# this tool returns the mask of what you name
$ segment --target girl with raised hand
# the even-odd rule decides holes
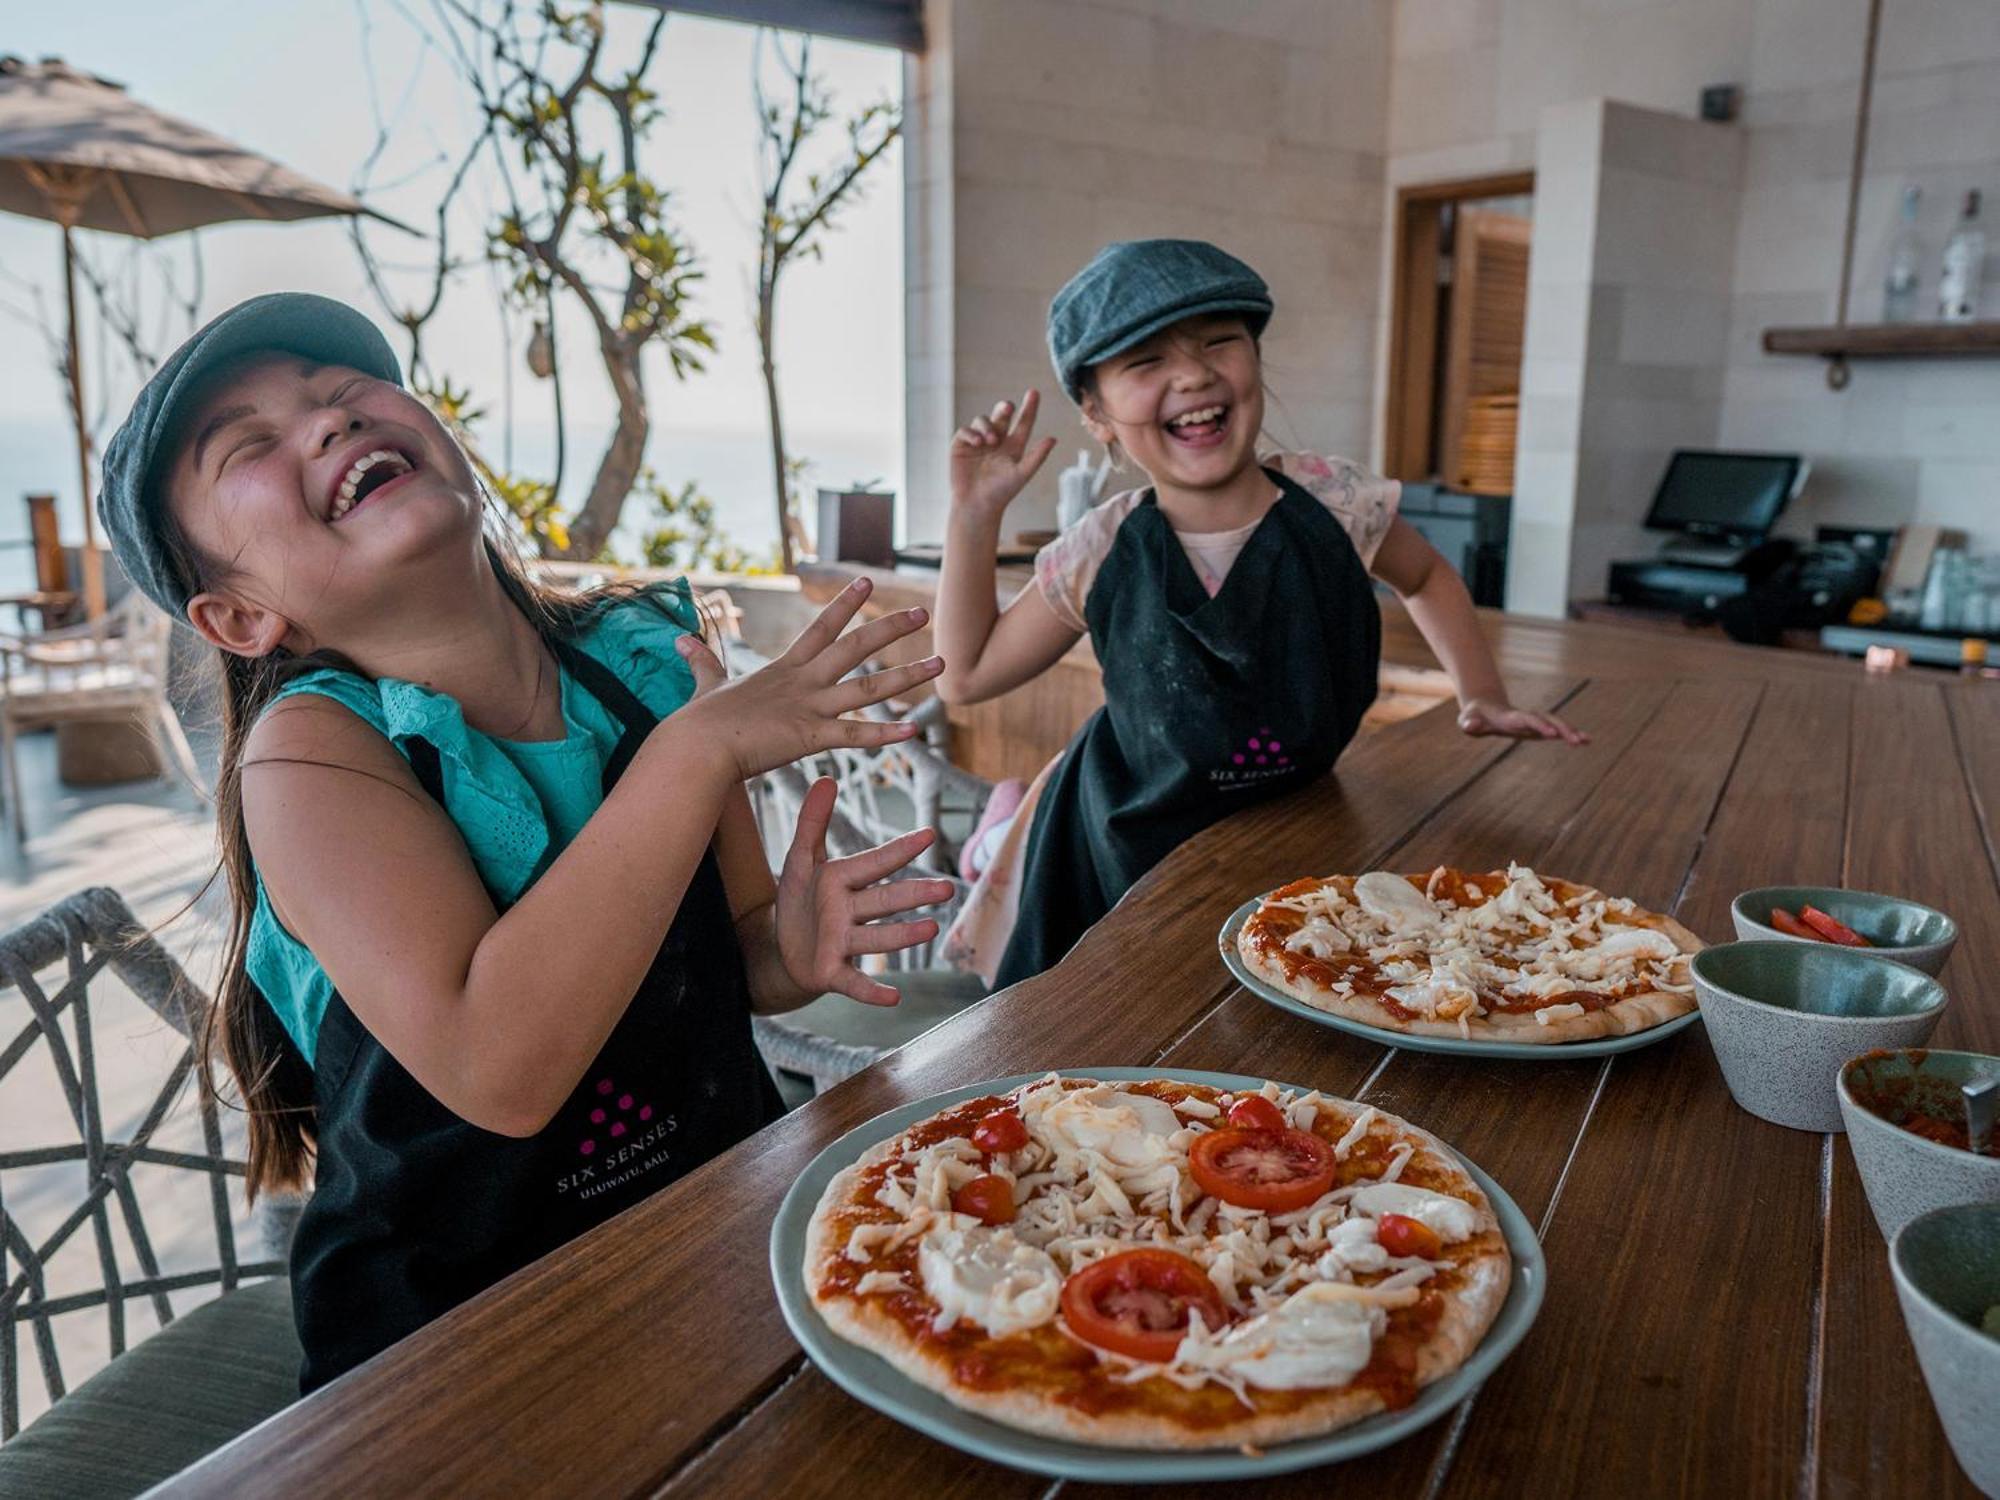
[[[951,935],[953,954],[1004,985],[1049,968],[1136,880],[1182,841],[1235,809],[1305,784],[1331,767],[1376,695],[1381,627],[1370,576],[1395,591],[1455,682],[1464,732],[1583,742],[1561,719],[1512,706],[1460,577],[1396,510],[1401,487],[1341,458],[1259,454],[1265,395],[1259,341],[1273,310],[1267,286],[1249,267],[1206,242],[1155,240],[1108,245],[1053,299],[1047,331],[1052,363],[1093,437],[1138,465],[1149,485],[1105,501],[1040,552],[1034,584],[1000,612],[993,571],[1003,512],[1055,446],[1032,438],[1039,398],[1031,391],[958,429],[952,444],[952,501],[938,602],[937,641],[946,663],[937,690],[948,702],[974,703],[1011,691],[1050,667],[1087,631],[1101,667],[1106,701],[1032,793],[1032,822],[1010,869],[1006,843]]]
[[[811,791],[780,879],[771,879],[743,782],[816,750],[893,743],[915,729],[845,717],[934,677],[936,658],[854,680],[848,673],[923,622],[920,610],[886,616],[841,636],[867,593],[852,587],[764,671],[725,682],[685,585],[572,594],[533,581],[485,516],[468,459],[425,406],[405,392],[389,345],[360,313],[320,297],[280,293],[240,305],[198,333],[159,369],[108,448],[100,508],[125,574],[218,651],[226,706],[217,816],[234,912],[214,1021],[248,1110],[250,1191],[312,1183],[291,1258],[306,1391],[326,1382],[526,1263],[617,1213],[778,1117],[781,1104],[751,1040],[751,1012],[786,1010],[832,989],[873,1005],[897,999],[853,960],[929,940],[936,923],[898,916],[950,893],[941,880],[882,882],[929,845],[927,829],[845,860],[824,857],[832,783]]]

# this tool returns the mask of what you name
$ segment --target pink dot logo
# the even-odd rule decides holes
[[[1248,748],[1252,751],[1256,751],[1262,748],[1259,737],[1253,737],[1248,740]]]
[[[1241,765],[1245,764],[1246,758],[1243,753],[1239,752],[1232,755],[1232,762],[1237,765]]]
[[[637,1121],[650,1121],[655,1113],[652,1104],[640,1104],[633,1091],[619,1092],[613,1078],[601,1078],[593,1086],[594,1094],[605,1101],[588,1109],[588,1119],[593,1132],[579,1143],[579,1153],[586,1157],[594,1155],[599,1149],[629,1135],[633,1127],[625,1120],[613,1118],[613,1111],[630,1112],[636,1110]]]

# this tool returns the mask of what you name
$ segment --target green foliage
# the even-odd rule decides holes
[[[716,521],[715,504],[691,479],[675,489],[665,484],[650,467],[643,470],[634,488],[635,496],[651,502],[654,525],[641,539],[642,562],[646,567],[683,572],[699,569],[727,572],[770,571],[754,567],[749,553],[734,544]]]

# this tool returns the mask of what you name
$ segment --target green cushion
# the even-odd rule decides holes
[[[296,1400],[301,1359],[287,1279],[280,1278],[249,1285],[201,1305],[134,1346],[66,1396],[0,1449],[0,1497],[44,1500],[106,1500],[134,1496],[164,1480]]]

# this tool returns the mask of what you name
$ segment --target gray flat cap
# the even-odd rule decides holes
[[[162,364],[136,398],[129,415],[106,447],[97,509],[115,556],[127,576],[172,618],[183,621],[189,595],[167,552],[160,523],[155,466],[173,453],[188,400],[209,373],[238,356],[265,351],[295,354],[318,363],[348,367],[401,386],[401,367],[385,336],[367,316],[336,300],[308,293],[282,292],[256,297],[234,306],[194,334]]]
[[[1197,315],[1229,313],[1242,314],[1253,336],[1260,336],[1274,308],[1267,285],[1250,267],[1212,244],[1200,241],[1157,239],[1107,244],[1055,297],[1050,308],[1047,330],[1050,356],[1060,383],[1073,400],[1080,398],[1082,377],[1088,368],[1140,343],[1174,323]]]

